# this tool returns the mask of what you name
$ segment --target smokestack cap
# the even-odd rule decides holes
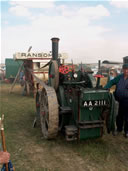
[[[51,39],[53,43],[54,42],[58,42],[60,39],[55,37]]]

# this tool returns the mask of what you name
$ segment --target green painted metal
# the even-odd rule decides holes
[[[115,127],[114,126],[115,122],[114,103],[114,98],[110,92],[97,85],[96,79],[92,76],[91,70],[85,68],[87,67],[82,64],[77,67],[72,64],[69,66],[70,70],[64,74],[61,68],[57,78],[55,77],[57,72],[56,68],[63,67],[63,64],[58,63],[57,48],[58,46],[55,44],[53,44],[53,48],[52,51],[56,51],[53,56],[54,56],[49,68],[49,85],[55,88],[57,96],[59,107],[59,122],[60,130],[65,129],[65,133],[68,140],[74,140],[78,139],[81,140],[91,138],[95,138],[103,136],[104,122],[106,121],[106,117],[103,115],[106,115],[108,119],[107,122],[107,128],[108,132],[114,131]],[[55,64],[55,60],[56,62],[58,65]],[[57,43],[57,41],[53,43],[55,43]],[[56,85],[57,82],[57,87]],[[76,132],[77,129],[77,134]]]
[[[104,107],[102,106],[92,106],[92,105],[89,107],[84,106],[84,102],[87,101],[93,101],[98,102],[98,100],[100,100],[102,101],[100,102],[105,102],[103,101],[102,100],[106,100],[107,103],[109,96],[109,95],[108,91],[104,90],[94,90],[96,89],[92,90],[86,89],[87,90],[83,90],[80,98],[80,102],[81,106],[80,111],[80,121],[86,122],[87,121],[93,122],[95,121],[99,121],[101,120],[102,112]],[[94,127],[96,128],[91,127],[93,128],[81,129],[80,130],[80,139],[86,139],[94,137],[98,137],[102,136],[103,129],[102,127],[98,128]],[[109,105],[109,102],[108,103]]]
[[[17,74],[19,69],[23,62],[21,61],[15,61],[15,60],[10,58],[6,58],[5,63],[6,68],[6,72],[5,76],[7,79],[11,78],[15,78]]]
[[[71,71],[66,74],[59,74],[59,82],[58,89],[56,90],[59,106],[60,112],[59,117],[59,121],[60,129],[62,129],[68,126],[75,126],[78,130],[77,134],[77,138],[81,140],[90,138],[94,138],[101,137],[103,134],[104,122],[103,118],[103,114],[104,110],[109,109],[110,116],[109,119],[108,128],[106,128],[110,131],[114,131],[114,113],[113,115],[114,106],[109,104],[112,104],[112,98],[109,91],[102,88],[97,88],[96,85],[96,81],[92,74],[87,72],[83,72],[83,71],[77,69],[77,71]],[[50,69],[50,73],[55,74],[55,66],[51,64]],[[74,78],[74,74],[78,75],[76,76],[78,77]],[[53,81],[56,82],[56,79]],[[51,82],[50,85],[52,85]]]
[[[61,118],[63,118],[63,124],[62,122],[63,127],[69,125],[75,125],[78,129],[78,137],[80,140],[84,139],[101,137],[103,135],[104,123],[103,117],[103,113],[106,109],[109,110],[109,121],[107,127],[108,131],[114,131],[114,124],[115,120],[114,107],[112,104],[113,100],[109,91],[102,88],[96,88],[96,82],[94,77],[90,73],[82,72],[81,70],[77,70],[79,71],[69,72],[70,73],[64,75],[59,84],[58,95],[58,101],[60,105],[61,106],[70,107],[72,111],[71,113],[61,115]],[[74,72],[75,73],[79,76],[75,80],[73,77]],[[90,105],[89,107],[89,103],[90,101]]]
[[[68,106],[67,101],[65,97],[65,93],[64,95],[65,91],[64,93],[64,87],[63,86],[59,86],[58,95],[59,104],[63,107],[63,106],[67,106],[67,104]]]

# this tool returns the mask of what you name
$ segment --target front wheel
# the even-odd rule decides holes
[[[54,89],[55,88],[50,87],[46,86],[48,87],[43,88],[41,93],[40,106],[40,114],[41,128],[43,135],[45,139],[51,139],[56,137],[58,132],[59,119],[59,115],[58,104],[56,93]]]

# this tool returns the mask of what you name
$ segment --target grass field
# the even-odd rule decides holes
[[[35,100],[31,97],[22,96],[20,90],[21,89],[19,85],[15,85],[13,94],[9,94],[11,84],[1,84],[0,91],[0,114],[5,114],[5,130],[7,150],[11,153],[11,160],[14,166],[16,171],[78,171],[128,171],[128,139],[124,138],[123,134],[115,137],[106,133],[102,138],[83,141],[78,143],[79,142],[66,142],[65,138],[61,134],[54,140],[44,140],[41,133],[40,127],[32,128],[33,121],[35,114]]]

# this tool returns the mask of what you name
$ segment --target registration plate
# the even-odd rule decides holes
[[[84,105],[83,103],[84,107],[88,107],[101,106],[106,106],[107,105],[107,101],[105,100],[93,100],[95,101],[91,100],[89,101],[84,101]]]

